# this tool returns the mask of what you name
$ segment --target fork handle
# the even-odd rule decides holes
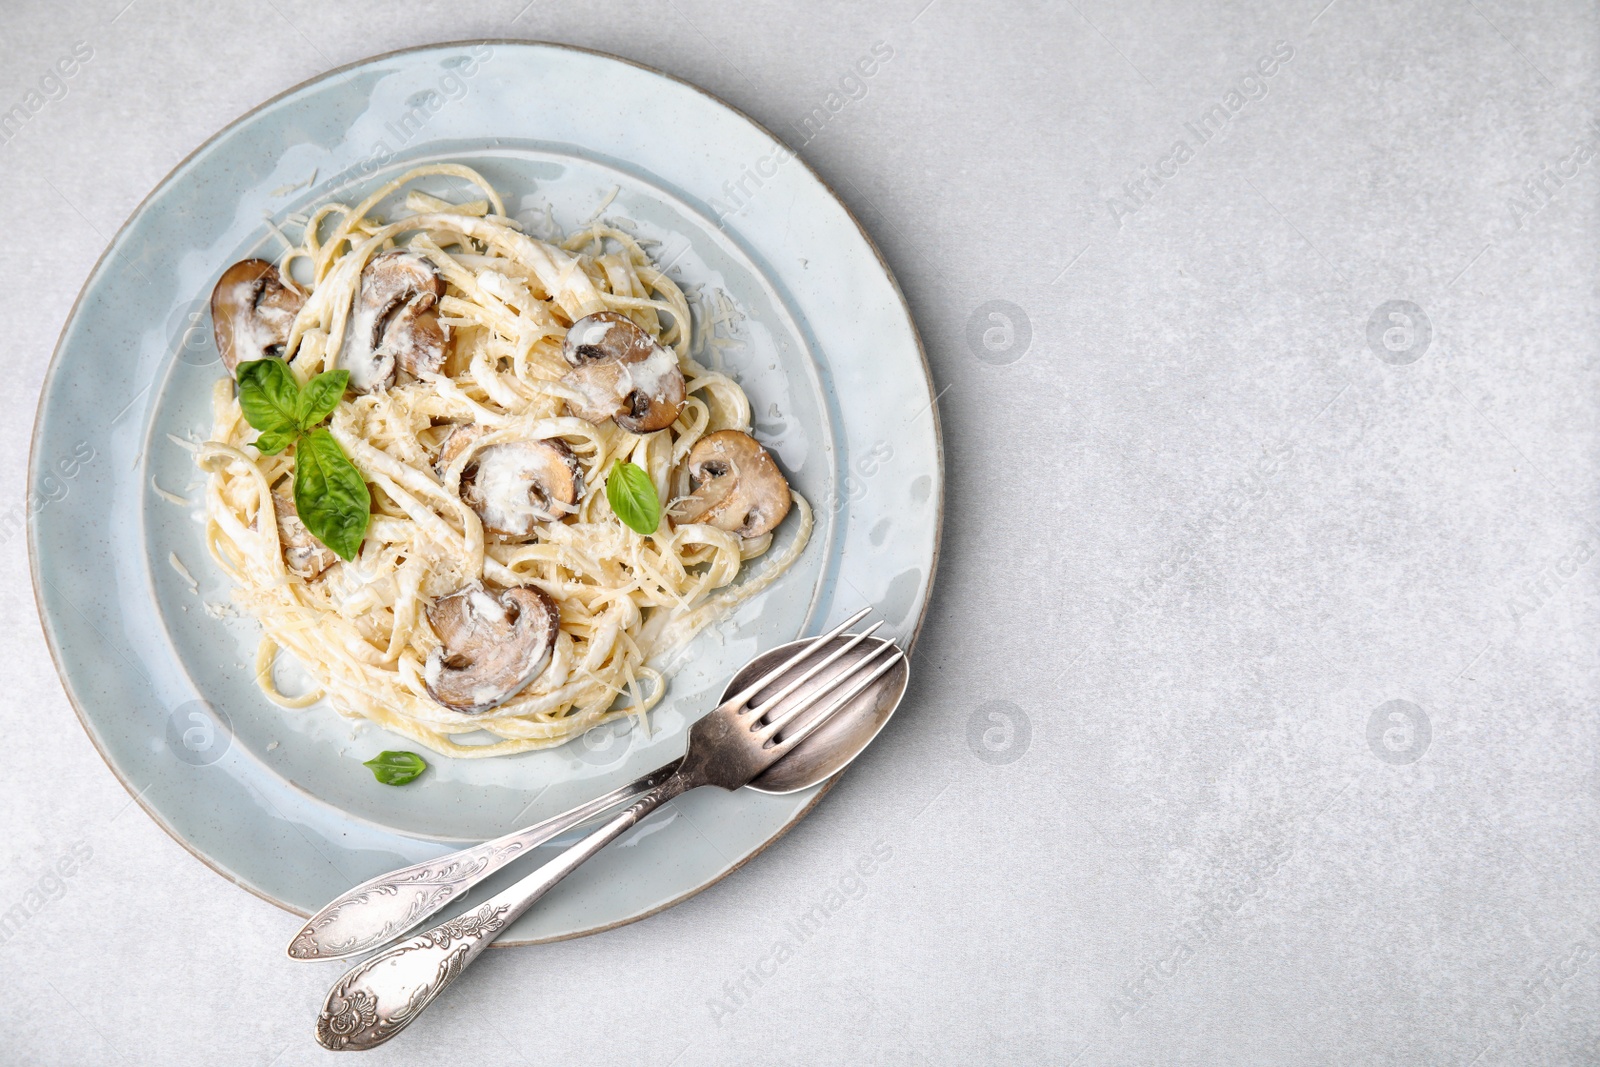
[[[335,983],[325,1001],[316,1026],[317,1042],[331,1050],[365,1050],[383,1044],[406,1026],[504,930],[542,896],[618,836],[630,829],[662,804],[702,783],[694,777],[677,770],[600,827],[537,870],[475,909],[413,937],[356,965]]]
[[[288,946],[287,955],[294,960],[323,960],[347,958],[374,949],[406,932],[512,861],[541,844],[611,808],[668,780],[682,762],[679,758],[625,786],[534,825],[481,844],[377,876],[341,894],[308,920]]]

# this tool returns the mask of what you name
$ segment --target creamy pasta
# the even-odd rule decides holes
[[[213,427],[195,457],[207,475],[205,536],[212,555],[235,584],[234,598],[263,628],[255,667],[263,692],[282,707],[305,708],[322,699],[343,715],[365,718],[444,755],[478,758],[550,747],[620,715],[644,715],[665,691],[659,664],[706,626],[770,583],[802,553],[812,528],[812,509],[796,493],[781,551],[750,517],[679,506],[696,495],[690,455],[718,431],[750,432],[751,405],[737,381],[695,360],[690,302],[629,231],[598,219],[557,244],[526,235],[486,179],[463,165],[433,165],[401,175],[353,207],[330,202],[306,217],[302,236],[252,292],[253,333],[239,326],[229,343],[282,356],[299,383],[336,368],[350,369],[353,390],[336,406],[327,427],[371,492],[371,518],[355,558],[341,561],[309,536],[293,514],[294,451],[262,455],[230,376],[215,386]],[[501,590],[542,592],[559,612],[559,623],[541,670],[504,702],[463,711],[436,698],[445,651],[438,604],[465,591],[486,590],[485,612],[495,614]],[[596,418],[594,387],[575,370],[570,326],[624,317],[662,352],[611,371],[635,397],[669,392],[659,381],[682,374],[681,398],[664,429],[629,432],[627,414]],[[624,461],[641,467],[666,508],[656,531],[644,536],[623,524],[606,497],[607,472]],[[435,272],[438,293],[383,303],[377,276],[388,253]],[[444,175],[476,187],[475,200],[454,204],[412,189],[395,218],[378,218],[376,206],[421,178]],[[529,442],[570,475],[569,498],[519,488]],[[437,366],[384,363],[403,326],[444,340]],[[302,665],[315,686],[291,697],[274,682],[274,664],[285,651]],[[741,565],[766,555],[741,578]],[[383,345],[360,347],[382,333]]]

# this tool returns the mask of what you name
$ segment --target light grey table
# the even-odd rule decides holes
[[[616,52],[704,85],[789,138],[863,219],[899,275],[925,336],[945,427],[950,486],[943,563],[908,702],[894,726],[807,821],[732,879],[652,920],[577,942],[495,953],[375,1063],[576,1064],[916,1063],[1557,1065],[1600,1063],[1600,773],[1597,519],[1597,13],[1593,5],[1486,0],[994,3],[904,0],[884,5],[414,1],[369,15],[312,0],[104,0],[76,5],[11,2],[0,42],[0,107],[30,112],[0,131],[0,302],[4,308],[0,593],[6,654],[0,910],[25,906],[0,943],[0,1063],[292,1065],[323,1061],[310,1025],[334,969],[291,965],[280,954],[294,920],[203,868],[142,814],[95,755],[63,697],[39,634],[18,524],[33,406],[58,329],[96,256],[135,205],[181,157],[242,111],[329,67],[409,44],[473,37],[541,37]],[[848,75],[876,47],[893,53],[867,80]]]

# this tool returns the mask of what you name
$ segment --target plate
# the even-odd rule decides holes
[[[331,72],[277,97],[220,132],[175,169],[131,216],[94,269],[65,326],[43,388],[30,457],[30,560],[44,630],[72,705],[111,769],[152,817],[197,857],[240,886],[303,916],[359,881],[542,818],[632,779],[681,752],[687,727],[747,659],[871,603],[888,623],[885,632],[909,645],[922,619],[937,557],[943,482],[936,406],[919,340],[900,291],[867,236],[815,174],[752,120],[690,85],[616,57],[541,42],[475,41],[407,49]],[[629,221],[681,284],[698,287],[701,308],[724,308],[722,360],[751,396],[757,432],[817,511],[814,538],[794,568],[681,653],[647,731],[613,724],[558,749],[487,760],[430,759],[431,771],[403,789],[379,786],[360,763],[382,749],[412,746],[372,725],[343,719],[324,706],[286,712],[262,698],[252,679],[256,624],[230,613],[228,583],[204,549],[198,503],[202,481],[174,436],[204,435],[218,364],[205,303],[220,271],[242,257],[280,252],[273,224],[332,197],[349,203],[410,166],[450,159],[485,173],[532,233],[553,220],[569,230],[599,211]],[[509,931],[502,944],[570,938],[634,920],[688,897],[747,861],[808,811],[827,786],[785,796],[700,790],[679,799],[569,878]],[[465,191],[439,180],[432,191],[459,199]]]

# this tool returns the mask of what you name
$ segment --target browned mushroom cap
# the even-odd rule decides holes
[[[612,417],[624,430],[640,434],[665,429],[677,418],[685,397],[685,382],[674,352],[655,342],[644,330],[617,312],[599,312],[577,320],[568,331],[562,353],[572,368],[561,381],[581,393],[583,401],[569,405],[579,417],[598,424]]]
[[[732,429],[712,433],[697,442],[689,454],[689,471],[695,491],[673,503],[670,511],[675,521],[684,523],[705,523],[748,539],[773,531],[787,514],[793,502],[788,484],[768,452],[749,435]]]
[[[573,511],[584,490],[583,469],[567,445],[559,438],[495,443],[480,450],[463,469],[460,482],[460,497],[479,515],[486,532],[503,540],[525,540],[533,535],[535,523],[555,520]],[[452,431],[442,443],[436,469],[441,473],[490,429],[479,425],[463,425]]]
[[[438,318],[437,303],[445,292],[445,282],[432,263],[422,256],[402,249],[394,249],[374,257],[365,267],[349,315],[341,345],[340,364],[350,371],[350,385],[359,392],[383,391],[393,383],[397,367],[413,375],[440,370],[445,361],[446,333]]]
[[[298,289],[284,284],[277,268],[265,260],[249,259],[233,265],[224,272],[213,291],[210,303],[215,342],[225,366],[232,374],[239,363],[281,355],[295,318],[306,298]]]
[[[425,614],[443,645],[430,653],[424,667],[424,684],[430,696],[442,705],[464,713],[482,712],[503,704],[537,677],[549,665],[559,628],[559,611],[551,597],[534,588],[488,589],[474,584],[433,602]]]
[[[285,563],[290,571],[309,581],[316,578],[338,561],[338,557],[313,536],[298,515],[292,496],[280,490],[275,490],[272,494],[276,515],[279,538]]]

